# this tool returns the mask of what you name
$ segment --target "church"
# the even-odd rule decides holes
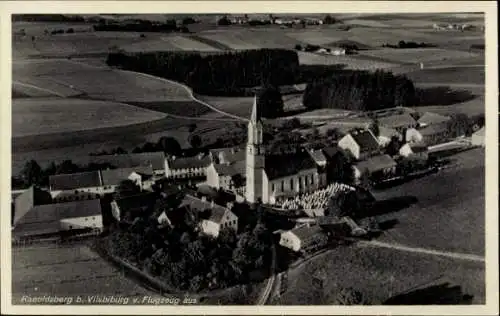
[[[243,182],[245,186],[243,192],[246,201],[250,203],[261,202],[267,204],[275,204],[278,199],[286,199],[300,194],[312,192],[327,185],[326,176],[309,152],[305,150],[290,154],[279,154],[267,153],[263,138],[263,124],[258,102],[255,97],[248,128],[247,143],[244,161],[237,161],[232,163],[218,164],[212,163],[207,172],[207,183],[212,186],[237,191],[233,182],[229,179],[234,179],[236,175],[240,178],[244,178]],[[224,182],[219,180],[226,178]]]

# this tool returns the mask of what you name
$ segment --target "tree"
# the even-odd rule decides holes
[[[185,25],[187,25],[196,23],[196,20],[191,17],[186,17],[182,20],[182,24]]]
[[[295,50],[301,51],[302,50],[302,46],[300,44],[296,44],[295,46]]]
[[[388,144],[385,149],[385,153],[390,156],[394,156],[399,154],[399,151],[402,145],[397,136],[393,136]]]
[[[198,135],[193,135],[190,139],[190,145],[194,148],[196,149],[201,147],[202,143],[201,137]]]
[[[34,160],[29,160],[24,166],[21,172],[21,176],[23,181],[28,185],[30,185],[39,184],[43,177],[42,170],[38,163]]]
[[[125,180],[121,181],[117,188],[117,193],[120,198],[136,195],[141,192],[139,186],[135,185],[137,184],[131,180],[126,179],[128,180]]]
[[[232,24],[228,17],[226,16],[223,17],[217,21],[217,25],[222,26],[227,26]]]
[[[323,20],[323,23],[326,24],[334,24],[336,23],[336,19],[330,15],[326,15]]]
[[[341,288],[337,293],[332,303],[332,305],[367,305],[368,303],[364,298],[361,292],[358,291],[351,288]]]
[[[270,118],[274,118],[278,117],[282,115],[284,111],[284,105],[281,93],[279,88],[273,85],[267,84],[259,93],[257,101],[261,111],[263,117]]]
[[[379,128],[379,124],[377,119],[374,119],[373,123],[370,124],[369,128],[371,132],[376,136],[374,137],[378,137],[380,134]]]
[[[448,128],[448,133],[450,137],[457,137],[465,135],[469,135],[471,132],[471,125],[468,116],[462,113],[457,113],[452,115],[450,120],[448,121],[447,130]]]
[[[351,162],[349,160],[343,152],[337,152],[327,163],[327,176],[328,182],[338,182],[342,183],[349,184],[353,183],[354,178],[354,174]]]
[[[192,122],[189,126],[189,133],[192,133],[195,129],[196,131],[197,125],[198,124],[193,123]]]
[[[56,170],[56,174],[70,174],[75,173],[79,171],[79,167],[70,160],[65,160],[57,166]]]
[[[181,147],[179,143],[175,138],[163,136],[158,141],[156,147],[164,152],[164,153],[174,155],[179,155],[181,152]]]

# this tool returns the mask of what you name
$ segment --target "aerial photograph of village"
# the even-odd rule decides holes
[[[352,13],[253,14],[12,14],[11,265],[12,305],[461,305],[486,305],[485,250],[485,13]]]

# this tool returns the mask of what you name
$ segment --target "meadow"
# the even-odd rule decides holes
[[[361,292],[364,298],[372,304],[380,304],[391,297],[407,291],[439,284],[448,283],[452,286],[460,285],[464,294],[472,295],[474,304],[485,304],[485,285],[484,264],[474,262],[460,261],[423,254],[417,254],[382,248],[363,247],[353,246],[340,246],[317,257],[289,271],[287,290],[281,297],[280,304],[287,305],[321,304],[321,292],[313,283],[313,275],[322,268],[326,272],[327,294],[334,297],[339,288],[350,287]],[[416,264],[407,264],[411,262]]]
[[[300,64],[311,65],[333,65],[337,64],[344,65],[344,69],[367,70],[386,69],[398,66],[397,62],[392,63],[383,61],[366,59],[366,58],[363,59],[356,56],[348,55],[332,56],[334,55],[323,55],[314,53],[302,52],[298,52],[299,60]]]
[[[485,67],[478,67],[462,65],[461,66],[445,68],[425,69],[407,73],[406,76],[416,83],[424,83],[428,82],[448,84],[464,83],[465,84],[474,84],[485,85]]]
[[[139,123],[161,119],[166,116],[162,113],[143,109],[130,105],[105,101],[98,101],[75,99],[40,98],[13,99],[12,112],[12,131],[13,137],[80,131],[89,130],[107,127],[113,127]]]
[[[42,89],[52,90],[55,94],[63,96],[71,96],[70,90],[74,94],[83,94],[89,98],[110,100],[122,102],[186,101],[191,99],[190,95],[184,86],[180,84],[133,72],[113,70],[107,67],[95,66],[82,62],[67,60],[16,61],[13,65],[13,80],[19,82],[36,86]]]
[[[388,48],[386,49],[371,50],[363,51],[362,54],[366,56],[391,60],[396,63],[410,63],[431,62],[443,60],[452,61],[459,63],[460,59],[465,59],[477,57],[477,54],[468,52],[448,50],[436,48],[426,48],[404,49],[396,49]]]

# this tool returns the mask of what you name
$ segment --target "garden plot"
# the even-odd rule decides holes
[[[30,98],[26,99],[14,99],[12,107],[12,132],[14,137],[76,131],[89,130],[106,127],[113,127],[145,122],[164,118],[165,114],[139,108],[134,106],[106,101],[96,101],[75,99],[41,98]]]

